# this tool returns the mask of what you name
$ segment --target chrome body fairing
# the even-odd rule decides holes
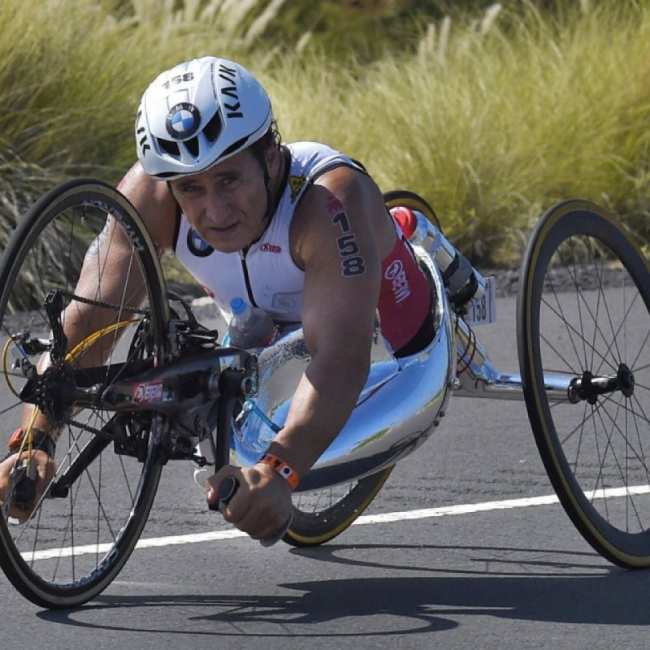
[[[415,247],[416,252],[429,270],[435,288],[432,303],[436,326],[435,337],[425,349],[411,356],[397,359],[390,353],[377,327],[374,335],[369,376],[351,416],[343,429],[302,480],[299,489],[303,490],[319,488],[372,474],[392,464],[416,448],[428,437],[443,415],[454,378],[455,347],[452,320],[441,275],[431,258],[422,248]],[[273,345],[259,353],[259,393],[247,402],[233,424],[231,462],[244,466],[254,464],[268,447],[277,430],[284,424],[294,392],[310,360],[301,328],[281,336]]]

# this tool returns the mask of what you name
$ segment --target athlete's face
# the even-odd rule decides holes
[[[172,191],[182,210],[193,228],[214,248],[222,252],[234,252],[246,247],[260,237],[266,225],[264,218],[266,211],[267,198],[263,172],[259,163],[250,151],[244,150],[222,162],[205,172],[171,181]]]

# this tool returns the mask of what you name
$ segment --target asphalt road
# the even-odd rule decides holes
[[[98,599],[75,611],[49,612],[27,603],[0,574],[0,596],[4,612],[0,626],[0,648],[139,648],[372,648],[389,646],[399,648],[647,648],[649,572],[629,572],[612,566],[586,545],[558,504],[504,506],[498,502],[553,494],[538,454],[522,403],[453,398],[443,424],[419,450],[400,463],[367,513],[411,513],[414,518],[385,522],[368,519],[318,549],[297,550],[283,544],[267,549],[245,537],[136,550],[118,579]],[[143,539],[197,533],[225,528],[217,515],[206,510],[189,465],[178,462],[167,468]],[[516,370],[514,299],[500,299],[498,324],[480,329],[480,336],[498,367]],[[414,510],[490,503],[494,506],[433,510],[418,515]]]

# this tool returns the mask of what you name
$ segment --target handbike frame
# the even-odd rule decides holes
[[[200,465],[214,464],[215,470],[231,462],[242,465],[253,465],[265,451],[277,430],[283,426],[295,388],[310,359],[301,330],[293,330],[257,355],[235,348],[205,349],[205,334],[187,306],[188,319],[171,321],[167,337],[176,359],[158,368],[150,366],[125,376],[125,367],[118,365],[101,368],[102,374],[116,379],[102,386],[99,373],[85,368],[57,376],[57,391],[70,410],[85,406],[116,412],[102,431],[89,431],[96,434],[74,464],[56,481],[49,494],[62,497],[83,466],[87,466],[112,440],[116,451],[140,457],[145,449],[138,450],[124,423],[139,412],[163,414],[170,425],[158,445],[164,459],[192,459]],[[432,256],[418,246],[414,247],[433,280],[433,307],[436,335],[426,348],[410,357],[396,359],[386,348],[378,328],[373,342],[373,358],[368,380],[345,427],[301,482],[299,490],[317,489],[369,476],[393,464],[423,443],[445,414],[449,396],[523,400],[524,390],[520,374],[503,372],[494,366],[462,312],[448,302],[443,279]],[[619,381],[616,377],[587,378],[565,373],[546,373],[543,378],[550,401],[577,401],[590,398],[584,394],[604,391]],[[46,404],[40,404],[31,381],[25,386],[23,399],[40,407],[48,416]],[[196,443],[207,439],[211,446],[210,459],[194,454]],[[57,373],[56,365],[34,381],[47,384],[47,373]],[[238,403],[244,407],[233,420],[233,410]],[[178,331],[184,332],[184,341],[190,345],[179,344]],[[256,424],[252,419],[256,413],[260,416]],[[192,347],[193,337],[199,342]]]

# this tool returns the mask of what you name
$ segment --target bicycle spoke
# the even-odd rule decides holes
[[[552,281],[550,286],[557,305],[560,313],[560,320],[568,326],[568,322],[564,314],[564,310],[563,310],[555,289],[554,285]],[[568,332],[570,342],[576,356],[579,366],[581,361],[577,348],[575,344],[569,328],[567,326],[567,334]],[[570,365],[567,367],[571,367]]]
[[[591,346],[590,342],[585,340],[588,346],[600,357],[602,361],[608,364],[613,370],[617,369],[617,365],[612,365],[596,348]],[[552,305],[542,297],[542,303],[549,307],[549,309],[559,317],[561,317],[559,313],[555,311]],[[565,321],[567,328],[571,328],[578,336],[581,336],[579,332],[569,323]],[[571,368],[570,364],[568,367]]]
[[[9,407],[7,407],[2,410],[0,410],[0,415],[5,415],[3,414],[7,413],[12,410],[23,406],[23,402],[21,401],[20,401],[12,403]]]
[[[595,338],[596,332],[599,333],[606,346],[607,344],[607,339],[598,325],[597,316],[594,316],[588,302],[585,298],[583,292],[579,290],[579,286],[576,277],[572,275],[572,279],[576,288],[577,293],[584,304],[594,323],[594,338],[592,344],[592,363],[590,367],[593,367],[593,352],[596,351],[595,344]],[[596,276],[598,279],[598,285],[599,289],[598,294],[598,309],[600,305],[600,299],[602,295],[604,308],[608,311],[604,293],[602,290],[602,269],[600,272],[596,270]],[[611,350],[611,343],[605,353],[606,356]],[[567,270],[571,276],[571,273],[567,266]],[[583,338],[583,344],[587,343]],[[616,360],[614,357],[614,362],[616,365]]]
[[[98,501],[96,515],[96,554],[95,568],[97,568],[99,564],[99,556],[100,534],[100,514],[101,492],[102,480],[101,482],[102,472],[103,458],[103,454],[100,454],[99,459],[99,475],[98,480],[99,488]]]
[[[573,467],[574,473],[578,466],[578,461],[582,444],[583,438],[584,426],[586,423],[587,408],[587,404],[585,401],[583,413],[583,418],[580,427],[580,433],[578,437],[578,443],[576,451],[574,464]]]
[[[76,487],[77,487],[76,492],[71,489],[69,493],[69,501],[71,505],[71,511],[73,511],[81,488],[81,481],[79,481]],[[69,531],[73,539],[73,531],[71,531],[71,526],[72,522],[69,518],[64,531],[63,538],[60,544],[61,550],[63,552],[68,536]],[[56,561],[52,578],[52,581],[56,580],[56,577],[61,560],[63,556],[60,552]],[[74,551],[74,543],[72,540],[71,547]]]
[[[592,408],[592,414],[588,418],[584,420],[579,424],[575,426],[572,430],[564,436],[566,437],[559,439],[563,446],[572,438],[574,433],[582,426],[588,422],[586,421],[593,419],[595,414]],[[595,405],[596,410],[602,407],[600,403]]]
[[[644,366],[640,367],[635,367],[637,362],[639,359],[646,344],[650,338],[650,328],[648,331],[641,345],[638,353],[630,365],[630,368],[634,371],[640,371],[645,369],[650,368],[650,362]]]
[[[643,465],[645,468],[645,458],[646,458],[643,446],[643,442],[641,438],[641,434],[639,429],[638,420],[634,416],[633,420],[637,437],[638,444],[640,449],[643,460]],[[650,471],[646,468],[646,480],[649,485],[650,483]]]
[[[618,356],[619,361],[622,357],[618,348],[617,341],[617,335],[614,331],[613,323],[606,299],[604,293],[602,283],[600,276],[599,277],[598,290],[603,297],[603,303],[612,334],[612,341],[615,345]],[[607,353],[611,350],[608,349],[606,353]]]
[[[622,479],[624,483],[625,487],[630,487],[623,472],[622,468],[614,450],[611,446],[613,456]],[[630,497],[629,500],[631,504],[635,514],[640,527],[643,531],[644,527],[634,501],[631,497],[631,495],[627,495]],[[605,430],[605,425],[601,415],[599,413],[599,418],[601,419],[601,423]],[[615,427],[619,432],[623,435],[618,426],[612,421]],[[604,408],[603,411],[611,418],[608,412]],[[608,438],[608,445],[611,441],[611,434]]]
[[[625,440],[626,444],[629,444],[629,441],[627,437],[622,431],[618,425],[615,420],[609,413],[606,408],[602,410],[610,419],[612,424],[616,430],[621,436],[623,440]],[[645,460],[631,447],[632,450],[635,456],[645,470],[648,472],[648,468],[645,464]],[[620,407],[622,405],[614,401],[612,402]]]
[[[592,405],[592,411],[594,414],[593,422],[594,426],[594,440],[598,462],[599,471],[597,476],[595,485],[592,491],[592,497],[591,501],[592,505],[595,498],[602,473],[603,465],[603,458],[601,457],[600,448],[597,429],[596,424],[596,418],[597,410],[593,409]],[[607,510],[608,512],[607,498],[606,500],[606,496],[603,500],[603,504],[605,508],[606,515],[608,519]]]
[[[38,513],[38,517],[36,527],[36,532],[34,536],[34,541],[32,545],[32,557],[30,565],[33,567],[35,553],[37,546],[38,539],[38,535],[40,528],[40,524],[42,512],[42,509],[39,508]]]
[[[634,299],[627,309],[617,330],[613,337],[613,342],[609,344],[603,356],[599,354],[601,357],[601,362],[594,374],[598,374],[602,368],[603,362],[607,363],[606,356],[611,352],[612,346],[616,339],[619,333],[621,328],[624,324],[628,314],[634,305],[636,298]],[[600,335],[605,345],[607,345],[607,340],[599,327],[595,324],[595,329]],[[587,302],[585,300],[585,305],[588,311],[591,313]],[[618,360],[612,356],[616,365]],[[593,366],[593,357],[592,359],[592,368]],[[602,304],[606,304],[604,300]],[[622,359],[619,355],[619,360]]]
[[[601,337],[605,340],[604,336],[602,334],[598,325],[598,316],[600,312],[601,293],[597,292],[596,314],[591,316],[594,323],[594,326],[592,342],[592,353],[589,368],[594,368],[594,354],[596,342],[596,337],[597,333],[601,333]],[[601,281],[601,267],[597,264],[595,258],[594,261],[593,270],[600,283]]]
[[[575,258],[572,265],[573,269],[573,274],[567,264],[567,270],[573,282],[576,293],[576,305],[578,310],[581,332],[585,331],[582,317],[582,313],[580,301],[581,297],[581,293],[579,285],[576,279],[577,275],[575,263]],[[583,350],[584,356],[584,367],[587,368],[587,351],[584,337],[582,337]],[[562,253],[558,251],[559,256],[562,261]],[[556,300],[559,306],[559,301],[556,296]]]
[[[628,315],[634,305],[639,294],[637,293],[627,309],[615,334],[613,335],[615,340],[621,329],[624,325],[626,321]],[[599,373],[602,366],[602,361],[597,369],[595,374]],[[606,355],[611,349],[611,344],[606,352]],[[623,360],[623,357],[619,355],[619,359]]]
[[[566,364],[566,368],[568,368],[573,374],[577,376],[581,375],[580,371],[572,367],[569,363],[565,358],[556,348],[545,336],[540,334],[541,339],[560,359],[562,361]]]
[[[632,407],[628,406],[624,406],[625,409],[636,418],[644,421],[650,424],[650,419],[646,416],[642,406],[638,401],[634,395],[633,400],[637,402],[638,406],[641,411],[641,413],[636,412]],[[607,401],[613,401],[612,397],[603,394],[602,398]]]
[[[18,379],[25,380],[27,379],[23,373],[19,373],[11,371],[9,371],[5,372],[3,369],[0,374],[5,377],[12,377]]]
[[[646,413],[645,410],[635,394],[634,396],[633,394],[632,398],[637,405],[642,415],[639,416],[633,409],[632,412],[636,417],[640,417],[642,419],[647,422],[650,422],[650,419]]]

